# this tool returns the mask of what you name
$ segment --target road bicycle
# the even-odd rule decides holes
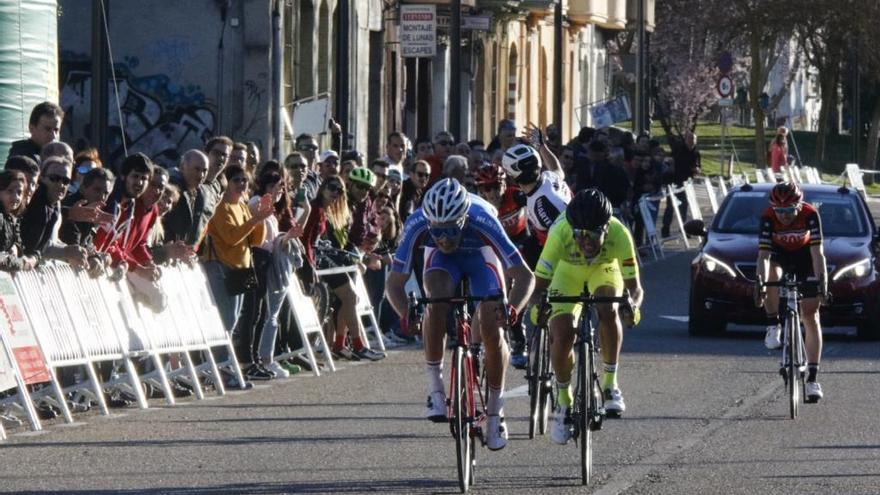
[[[817,280],[798,281],[794,273],[786,272],[781,281],[772,282],[764,282],[759,279],[758,284],[761,291],[768,287],[778,287],[780,299],[786,302],[784,310],[780,312],[783,334],[782,358],[780,371],[786,386],[789,398],[790,419],[796,419],[799,412],[799,406],[802,401],[806,403],[805,382],[805,375],[807,362],[804,341],[804,332],[800,318],[800,302],[803,297],[803,292],[808,289],[813,290],[819,289]]]
[[[599,348],[596,329],[592,316],[595,304],[620,304],[626,311],[633,311],[633,303],[628,290],[622,296],[612,297],[591,296],[586,283],[581,296],[561,296],[550,294],[545,296],[540,314],[547,314],[551,303],[582,304],[583,306],[576,328],[576,338],[574,346],[576,357],[576,381],[574,399],[567,422],[571,424],[573,431],[572,437],[580,447],[581,455],[581,476],[583,485],[589,484],[592,476],[593,461],[592,432],[601,430],[605,417],[604,398],[601,390],[597,368]]]
[[[481,373],[476,372],[475,367],[478,358],[471,353],[471,326],[472,320],[468,307],[469,303],[500,301],[506,309],[506,303],[503,295],[495,295],[478,297],[470,296],[461,296],[430,298],[422,298],[410,293],[409,298],[409,321],[413,328],[420,326],[424,306],[431,304],[452,304],[457,340],[457,344],[452,353],[447,404],[447,416],[449,420],[450,431],[456,442],[456,452],[459,486],[463,494],[473,485],[476,460],[476,439],[485,445],[481,426],[487,419],[486,409],[487,395],[482,382]]]

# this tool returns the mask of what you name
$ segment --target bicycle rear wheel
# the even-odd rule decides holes
[[[529,439],[533,439],[538,431],[541,413],[541,403],[543,396],[543,388],[542,374],[544,355],[542,344],[542,336],[546,333],[543,327],[535,327],[529,347],[528,387],[530,399],[529,434]]]
[[[786,369],[789,398],[790,414],[791,419],[796,419],[798,415],[800,399],[800,373],[798,363],[799,350],[798,346],[799,340],[796,334],[798,331],[795,321],[796,316],[790,315],[786,322],[785,330],[788,336],[787,355],[787,365]]]
[[[467,416],[468,412],[467,384],[464,355],[462,348],[458,346],[454,352],[451,382],[452,400],[451,428],[456,444],[456,452],[459,486],[462,493],[467,492],[471,479],[470,472],[472,453],[472,442],[470,437],[469,424]]]
[[[592,473],[592,432],[590,426],[591,417],[593,413],[590,409],[590,396],[592,396],[592,381],[591,377],[592,363],[592,354],[583,340],[577,343],[577,389],[575,401],[575,428],[581,452],[581,472],[583,485],[589,484]]]

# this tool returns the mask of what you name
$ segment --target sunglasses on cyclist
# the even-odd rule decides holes
[[[605,227],[601,227],[601,228],[593,230],[587,229],[572,229],[573,235],[575,238],[580,240],[585,239],[591,241],[598,241],[602,236],[605,232]]]
[[[797,211],[797,206],[792,206],[788,207],[774,207],[773,210],[775,214],[782,215],[794,215]]]
[[[460,236],[464,226],[464,222],[459,224],[449,224],[431,225],[429,228],[430,235],[435,239],[447,238],[450,239],[456,238]]]

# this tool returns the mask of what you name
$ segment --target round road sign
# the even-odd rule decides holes
[[[719,78],[717,85],[717,89],[719,94],[722,98],[727,98],[731,96],[733,92],[733,84],[731,79],[727,76],[723,76]]]

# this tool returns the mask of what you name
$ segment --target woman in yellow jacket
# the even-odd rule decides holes
[[[265,238],[264,220],[274,213],[273,197],[268,194],[263,196],[253,215],[247,204],[246,192],[249,180],[247,173],[240,165],[227,166],[224,173],[228,186],[207,227],[205,254],[203,261],[212,293],[227,332],[232,333],[240,313],[243,301],[243,292],[237,292],[241,289],[234,286],[235,272],[245,268],[252,268],[250,247],[262,244]]]

